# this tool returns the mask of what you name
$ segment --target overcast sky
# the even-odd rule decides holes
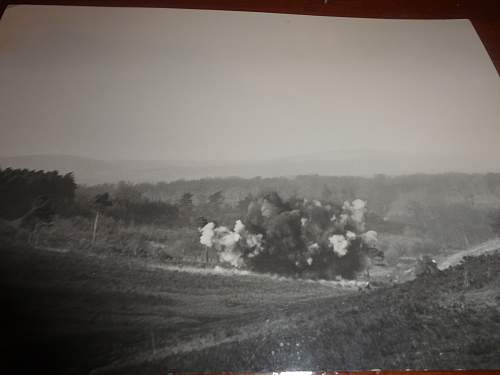
[[[208,160],[259,160],[340,149],[406,151],[428,154],[465,152],[500,159],[500,80],[479,38],[468,20],[424,21],[375,20],[212,11],[34,6],[15,6],[7,9],[0,23],[0,156],[47,153],[61,153],[105,159]]]

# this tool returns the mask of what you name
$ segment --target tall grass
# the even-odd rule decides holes
[[[39,228],[35,235],[34,246],[63,248],[73,250],[85,250],[106,253],[113,253],[127,256],[151,258],[162,260],[170,259],[189,260],[201,260],[204,253],[198,241],[198,233],[196,228],[181,227],[177,228],[164,228],[154,225],[143,225],[129,224],[107,217],[103,217],[98,228],[95,244],[91,243],[92,233],[92,220],[81,216],[68,218],[58,217],[51,226]]]

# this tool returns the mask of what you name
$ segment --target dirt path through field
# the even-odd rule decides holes
[[[471,256],[478,256],[484,254],[495,252],[500,250],[500,239],[496,238],[482,243],[469,249],[462,250],[446,258],[439,262],[439,268],[442,270],[458,264],[461,262],[464,257]]]
[[[108,366],[101,367],[92,371],[92,374],[119,373],[130,368],[139,368],[144,364],[151,362],[159,361],[163,358],[207,349],[224,344],[237,343],[264,335],[270,335],[303,322],[309,310],[323,304],[331,304],[332,297],[316,299],[290,304],[280,308],[276,308],[269,312],[257,313],[242,318],[230,319],[204,326],[202,331],[195,334],[191,334],[187,340],[168,345],[159,350],[142,352],[130,358],[116,361]],[[229,335],[224,328],[229,326],[233,327]]]

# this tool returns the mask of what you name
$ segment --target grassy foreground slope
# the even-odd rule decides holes
[[[207,370],[214,371],[256,371],[286,369],[330,370],[339,369],[485,369],[500,368],[500,254],[466,259],[464,264],[445,270],[440,275],[422,277],[414,281],[378,290],[331,298],[307,305],[295,306],[288,311],[289,317],[288,324],[276,330],[272,329],[253,337],[179,355],[151,357],[149,361],[140,361],[106,369],[111,373],[159,373],[167,369],[181,371]]]
[[[1,321],[3,325],[0,353],[0,373],[63,373],[86,374],[94,369],[130,360],[146,353],[146,357],[171,353],[184,353],[258,333],[262,323],[268,321],[280,326],[286,325],[286,317],[280,312],[291,304],[313,304],[325,298],[352,292],[328,284],[267,277],[178,272],[159,268],[157,264],[116,256],[98,256],[80,252],[39,250],[23,247],[0,246],[0,271]]]
[[[3,330],[0,367],[6,373],[59,373],[82,374],[91,373],[150,374],[165,373],[169,370],[184,371],[255,371],[285,369],[403,369],[500,368],[500,254],[469,258],[461,265],[445,270],[440,275],[422,277],[412,282],[370,291],[346,290],[324,283],[252,276],[177,272],[161,269],[151,264],[114,256],[105,257],[73,252],[58,252],[9,247],[0,249],[0,286]]]

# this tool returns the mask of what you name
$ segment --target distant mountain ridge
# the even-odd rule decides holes
[[[410,153],[401,153],[372,150],[351,150],[313,153],[263,161],[238,162],[191,161],[119,160],[107,161],[70,155],[59,155],[47,154],[7,157],[0,158],[0,167],[5,168],[10,167],[43,170],[57,170],[62,173],[73,172],[77,182],[84,184],[112,183],[122,180],[136,183],[141,182],[168,182],[180,179],[197,179],[211,177],[238,177],[249,178],[258,176],[266,177],[304,175],[311,174],[326,175],[369,176],[380,173],[391,175],[405,174],[454,172],[475,173],[498,172],[499,161],[487,158],[462,154],[441,156],[431,155],[414,155]]]

